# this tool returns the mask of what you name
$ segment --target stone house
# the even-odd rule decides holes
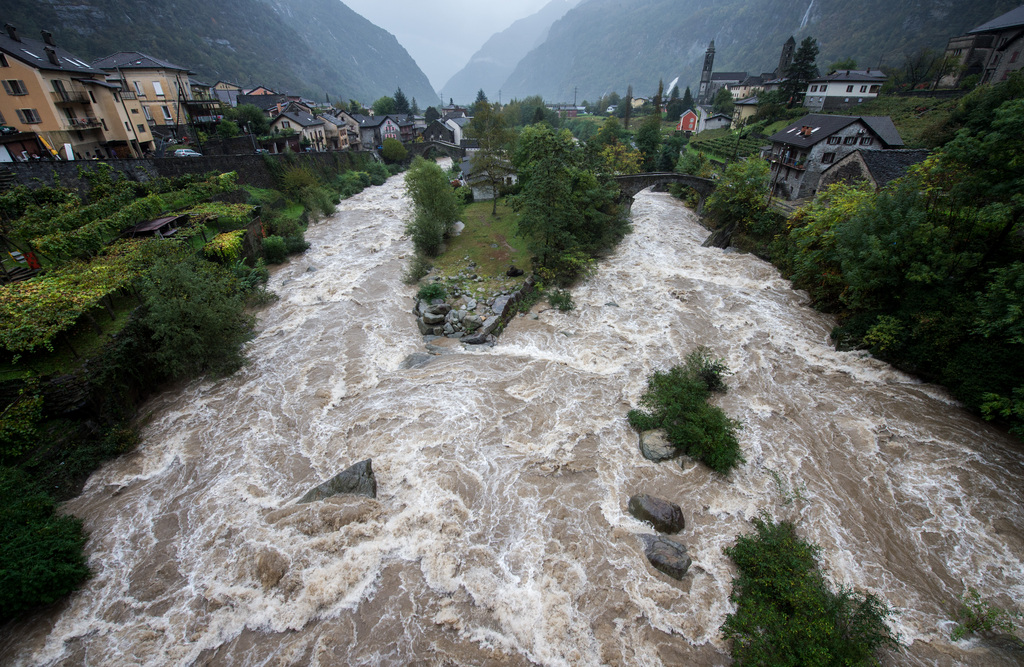
[[[360,145],[365,150],[372,150],[383,145],[384,140],[390,138],[401,140],[401,127],[395,117],[391,115],[377,116],[365,116],[356,114],[352,117],[359,121],[360,127]]]
[[[894,180],[904,176],[910,167],[923,161],[929,154],[929,150],[919,149],[895,149],[887,150],[857,149],[827,167],[822,173],[819,182],[819,191],[836,182],[851,184],[860,181],[866,181],[877,190]]]
[[[868,148],[885,150],[902,147],[904,144],[890,117],[849,116],[810,114],[799,119],[771,137],[771,146],[767,157],[771,164],[771,181],[772,195],[791,200],[813,196],[817,192],[822,171],[855,150]]]
[[[971,30],[967,34],[950,38],[945,51],[946,63],[957,65],[946,69],[950,72],[940,79],[939,86],[946,88],[958,88],[963,79],[970,76],[979,76],[979,83],[999,82],[1006,80],[1012,72],[1019,71],[1024,65],[1024,6],[1021,6]]]
[[[51,33],[42,30],[42,41],[22,37],[13,25],[7,24],[0,36],[0,80],[4,89],[0,96],[0,125],[12,127],[17,135],[6,142],[0,159],[7,161],[47,157],[62,159],[80,159],[116,157],[139,157],[154,148],[153,136],[139,102],[130,90],[123,90],[120,83],[108,81],[106,72],[87,63],[56,44]]]
[[[455,143],[454,136],[454,131],[444,123],[439,120],[435,120],[427,126],[423,133],[424,141],[436,141],[450,143]]]

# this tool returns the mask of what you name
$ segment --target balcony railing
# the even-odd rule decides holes
[[[69,90],[52,92],[51,95],[54,101],[59,104],[72,104],[70,103],[87,104],[91,102],[86,91],[79,89],[73,89]]]
[[[137,99],[135,92],[126,89],[122,89],[119,93],[120,97],[124,100],[133,100]]]
[[[791,168],[802,170],[806,170],[806,165],[804,160],[796,160],[789,158],[782,158],[778,156],[771,156],[770,159],[773,164],[777,164]]]
[[[82,130],[97,129],[102,127],[102,123],[100,119],[91,117],[82,117],[78,118],[65,120],[65,129],[74,130]]]

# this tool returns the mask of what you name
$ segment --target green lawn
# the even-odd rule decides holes
[[[505,289],[521,282],[522,278],[513,279],[505,277],[505,273],[512,264],[528,273],[531,268],[529,251],[524,240],[515,234],[516,225],[519,215],[512,210],[503,199],[497,205],[497,216],[491,216],[492,202],[488,201],[470,204],[464,210],[462,217],[465,227],[461,234],[449,240],[445,252],[434,260],[433,264],[442,276],[453,277],[473,262],[476,266],[468,271],[486,279],[479,285],[485,289]]]

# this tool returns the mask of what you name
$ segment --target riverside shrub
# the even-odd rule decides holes
[[[657,371],[648,379],[648,389],[640,398],[641,409],[630,410],[628,420],[633,427],[641,431],[657,428],[665,429],[667,438],[678,450],[703,462],[717,472],[725,474],[744,461],[736,435],[740,423],[730,418],[719,408],[706,402],[712,391],[725,392],[726,386],[722,377],[729,372],[723,360],[714,358],[706,347],[700,347],[689,354],[684,365],[678,365],[665,372]]]
[[[0,619],[8,619],[33,608],[54,602],[73,590],[90,575],[83,550],[86,539],[80,519],[69,516],[56,516],[56,502],[23,472],[14,468],[0,467]]]
[[[727,616],[721,630],[726,639],[732,640],[731,654],[735,665],[879,665],[877,654],[885,648],[899,648],[899,637],[889,629],[886,619],[895,612],[874,594],[861,594],[841,586],[835,591],[820,571],[817,561],[820,547],[801,540],[790,522],[776,522],[770,517],[753,518],[755,534],[740,536],[736,544],[723,550],[737,565],[740,574],[733,580],[733,591],[730,598],[737,606],[736,612]]]

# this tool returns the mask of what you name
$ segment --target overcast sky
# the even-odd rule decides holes
[[[429,3],[422,0],[341,0],[349,7],[373,23],[393,34],[426,74],[435,90],[439,90],[449,78],[465,66],[472,55],[495,33],[503,30],[519,19],[534,14],[551,0],[447,0],[443,2]]]

